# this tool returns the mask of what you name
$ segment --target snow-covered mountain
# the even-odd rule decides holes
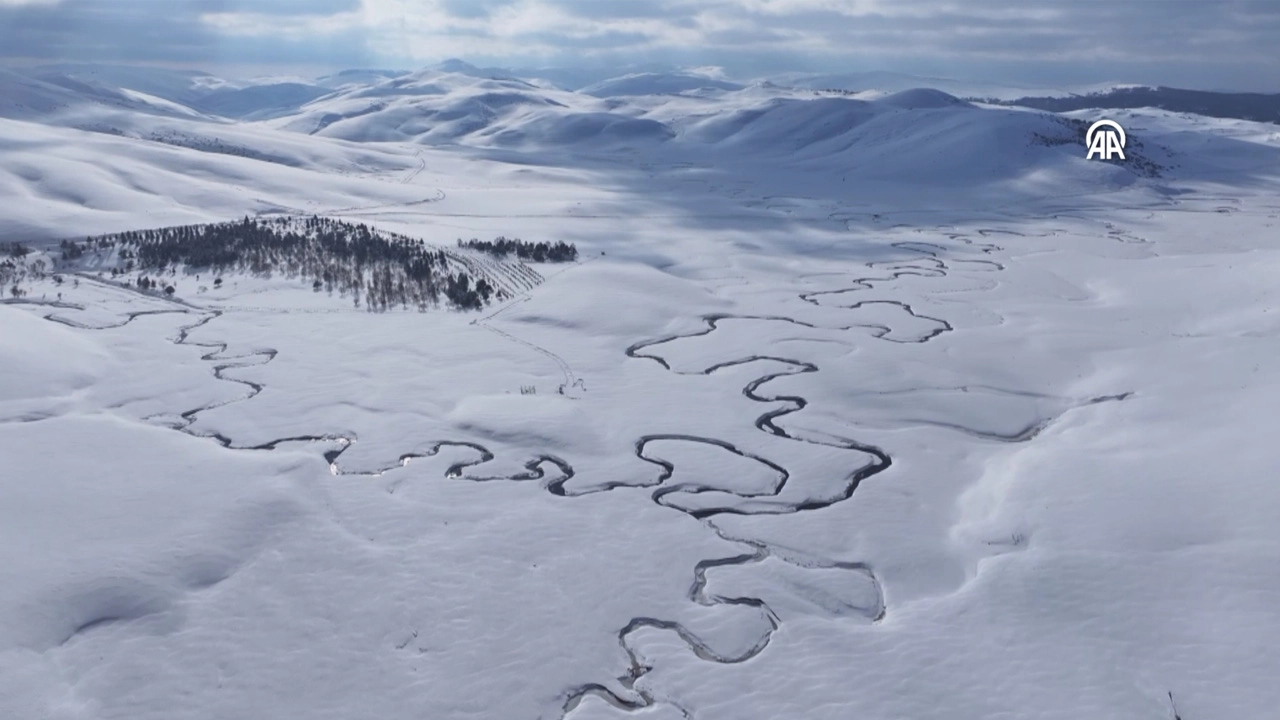
[[[122,111],[132,113],[173,117],[193,117],[201,115],[198,111],[163,97],[136,90],[85,83],[67,75],[29,74],[0,68],[0,117],[35,120],[43,122],[57,122],[68,118],[79,119]]]
[[[303,104],[332,92],[332,88],[298,79],[263,78],[252,80],[229,80],[200,72],[115,66],[50,65],[0,70],[0,114],[7,117],[29,116],[54,121],[63,112],[80,108],[91,110],[93,105],[163,115],[207,116],[236,119],[252,119],[293,110]]]
[[[798,167],[810,162],[844,178],[861,177],[935,183],[1006,181],[1040,172],[1077,174],[1096,183],[1106,167],[1083,162],[1077,153],[1063,150],[1075,137],[1065,120],[1048,114],[978,107],[932,88],[870,94],[870,99],[757,85],[746,87],[723,82],[710,89],[704,76],[628,77],[576,92],[537,87],[522,80],[429,70],[366,86],[349,88],[316,101],[270,123],[274,128],[358,142],[407,142],[501,150],[512,149],[555,155],[618,150],[712,165],[770,161]],[[1159,148],[1151,147],[1152,162],[1162,163]]]
[[[922,185],[948,195],[985,189],[1017,196],[1052,186],[1079,188],[1123,186],[1177,164],[1163,134],[1134,127],[1132,157],[1126,167],[1085,161],[1079,150],[1079,120],[1013,108],[978,107],[934,88],[852,94],[797,89],[770,84],[704,86],[710,76],[683,74],[668,82],[631,74],[618,83],[649,94],[597,97],[454,65],[391,77],[378,73],[352,75],[335,90],[268,77],[259,85],[216,81],[205,75],[163,75],[145,87],[197,94],[207,113],[128,89],[83,83],[65,74],[58,85],[16,71],[1,76],[12,89],[4,95],[8,117],[40,121],[38,126],[17,136],[55,138],[50,124],[91,131],[99,137],[67,144],[66,164],[50,165],[47,151],[17,145],[4,172],[13,191],[61,204],[67,217],[93,218],[131,206],[152,207],[182,197],[180,212],[165,217],[216,220],[223,216],[192,211],[196,205],[239,213],[316,205],[316,196],[348,185],[345,176],[421,165],[392,146],[453,148],[494,158],[542,165],[607,166],[628,155],[641,166],[700,166],[707,177],[759,176],[764,194],[814,193],[835,201],[863,181]],[[327,173],[312,183],[310,200],[268,189],[295,169]],[[163,191],[148,180],[134,180],[106,192],[94,179],[108,156],[119,158],[107,164],[136,178],[169,178]],[[59,235],[47,212],[36,207],[15,209],[11,227]],[[210,171],[215,179],[230,171],[245,180],[232,185],[204,179]],[[258,122],[231,122],[229,115],[269,116]],[[319,202],[318,206],[352,207],[367,201]],[[174,147],[195,151],[195,155],[169,156]],[[107,155],[85,154],[85,147],[98,148]],[[202,192],[212,193],[205,202],[193,201]],[[102,231],[128,229],[113,223]]]
[[[52,64],[15,68],[14,70],[54,84],[75,84],[77,88],[126,89],[165,99],[179,104],[191,106],[203,96],[218,89],[240,87],[241,83],[200,71],[140,66],[103,64]]]
[[[670,133],[661,123],[611,111],[596,99],[570,92],[538,87],[520,79],[493,79],[482,75],[428,70],[389,80],[376,85],[351,88],[302,107],[299,112],[272,123],[278,128],[362,142],[408,141],[432,144],[468,143],[513,146],[542,142],[554,147],[584,143],[667,139]]]
[[[408,71],[369,69],[351,69],[320,77],[315,80],[316,85],[334,90],[355,86],[375,84],[408,74]]]
[[[228,118],[251,120],[292,112],[298,107],[313,100],[331,94],[332,90],[322,86],[293,82],[284,82],[255,85],[239,88],[227,88],[211,91],[194,102],[193,106],[204,112]]]

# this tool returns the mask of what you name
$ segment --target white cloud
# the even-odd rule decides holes
[[[221,58],[234,54],[269,62],[342,64],[369,61],[405,66],[420,65],[454,56],[512,65],[532,61],[572,66],[657,60],[683,64],[786,69],[888,69],[941,74],[977,74],[990,78],[1035,72],[1075,73],[1092,77],[1178,84],[1178,77],[1204,78],[1221,87],[1280,82],[1280,57],[1273,46],[1280,33],[1280,4],[1273,0],[1112,0],[1101,2],[1065,0],[563,0],[163,0],[164,12],[152,11],[162,0],[0,0],[0,56],[73,58],[95,51],[115,59]]]
[[[360,12],[344,12],[331,15],[303,15],[284,18],[275,15],[253,12],[219,12],[200,14],[200,21],[213,30],[229,35],[248,37],[278,37],[296,40],[310,37],[331,35],[349,31],[353,23],[363,22]]]

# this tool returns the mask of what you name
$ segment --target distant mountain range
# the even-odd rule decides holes
[[[873,203],[868,187],[891,205],[902,197],[941,198],[984,192],[997,198],[1126,187],[1146,179],[1164,181],[1234,172],[1272,172],[1276,164],[1275,125],[1218,120],[1204,115],[1275,120],[1269,96],[1118,88],[1095,94],[1014,93],[993,105],[963,100],[959,91],[982,89],[980,85],[898,75],[790,76],[744,83],[727,80],[716,68],[636,72],[568,89],[542,78],[454,62],[413,72],[361,69],[320,77],[222,78],[204,73],[149,67],[73,66],[0,68],[0,193],[24,200],[10,204],[2,233],[27,239],[110,232],[124,217],[171,224],[218,221],[252,212],[292,214],[425,206],[446,200],[446,193],[419,186],[415,178],[469,158],[501,160],[510,172],[537,173],[539,167],[575,168],[663,193],[687,183],[730,189],[738,176],[761,176],[760,207],[771,207],[790,194]],[[1184,112],[1146,111],[1132,129],[1126,160],[1103,163],[1085,160],[1085,119],[1050,111],[1105,106],[1118,98],[1131,105],[1160,105]],[[488,212],[484,203],[448,200],[454,213]],[[1200,105],[1173,105],[1169,98],[1200,100]],[[1125,110],[1108,113],[1125,122]]]
[[[1068,89],[985,83],[885,72],[821,73],[785,73],[748,81],[736,81],[719,74],[718,69],[661,69],[649,66],[628,68],[625,73],[610,75],[605,69],[505,68],[476,66],[460,60],[449,60],[416,72],[384,69],[351,69],[316,78],[284,77],[229,79],[191,70],[111,65],[51,65],[5,69],[0,88],[10,90],[0,101],[0,116],[42,115],[87,100],[106,105],[163,114],[204,115],[242,121],[266,120],[296,113],[317,101],[432,94],[432,88],[446,89],[423,78],[455,78],[445,85],[483,85],[526,91],[567,92],[588,98],[615,99],[704,95],[758,89],[795,94],[838,93],[863,99],[918,88],[930,88],[973,101],[1059,112],[1096,108],[1153,108],[1212,117],[1280,123],[1280,94],[1241,93],[1123,85]],[[333,121],[368,108],[343,108],[330,116]]]
[[[1027,107],[1053,112],[1067,112],[1093,108],[1110,109],[1156,108],[1172,112],[1187,113],[1211,117],[1275,123],[1280,124],[1280,94],[1242,93],[1189,90],[1166,87],[1121,87],[1102,92],[1054,97],[1022,97],[1010,100],[989,98],[984,101],[994,104]]]

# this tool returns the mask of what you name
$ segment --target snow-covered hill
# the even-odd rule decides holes
[[[867,99],[759,85],[746,87],[721,82],[708,92],[701,75],[630,76],[575,93],[533,86],[521,80],[428,70],[369,86],[354,87],[304,106],[298,113],[270,122],[274,128],[359,142],[401,142],[518,151],[528,158],[615,152],[642,153],[652,161],[691,162],[713,168],[767,160],[797,169],[811,163],[848,181],[853,177],[914,181],[943,186],[958,183],[982,185],[1038,175],[1038,182],[1125,183],[1124,176],[1063,149],[1075,132],[1051,115],[993,108],[979,109],[943,91],[919,88],[871,95]],[[1150,172],[1168,159],[1155,143],[1143,151]]]
[[[351,69],[320,77],[315,80],[315,84],[332,90],[336,90],[354,86],[371,85],[408,74],[407,71],[368,69]]]
[[[996,98],[1008,100],[1033,94],[1051,96],[1057,96],[1079,91],[1078,87],[1064,88],[1030,85],[1004,84],[880,71],[874,72],[831,73],[787,73],[768,76],[767,80],[778,85],[819,90],[839,90],[853,92],[874,91],[890,93],[923,87],[933,88],[960,97]]]
[[[669,132],[660,123],[614,112],[593,98],[569,92],[537,87],[523,80],[491,78],[454,72],[423,71],[370,86],[353,88],[304,106],[298,114],[271,123],[283,129],[362,142],[408,141],[429,144],[469,143],[478,145],[523,146],[541,143],[553,148],[583,143],[618,142],[667,139]]]
[[[41,122],[73,121],[119,111],[170,117],[199,117],[197,111],[161,97],[134,90],[86,84],[67,76],[50,76],[40,77],[0,68],[0,118],[37,120]]]
[[[229,80],[199,72],[111,66],[49,65],[5,71],[4,83],[9,86],[10,103],[16,103],[20,92],[27,96],[25,104],[40,108],[32,117],[49,118],[52,111],[87,104],[102,105],[152,113],[244,119],[254,119],[294,110],[303,104],[333,92],[328,86],[299,79],[262,78],[254,80]],[[4,113],[4,117],[24,117],[21,113],[11,110]]]
[[[34,200],[11,209],[7,237],[37,239],[129,229],[128,208],[155,211],[157,224],[215,221],[255,213],[359,210],[416,202],[411,211],[474,214],[480,205],[426,183],[445,183],[469,156],[608,175],[607,184],[658,198],[680,198],[685,183],[727,188],[750,176],[760,198],[806,195],[836,212],[852,203],[900,204],[906,186],[929,187],[935,203],[964,203],[973,193],[1012,198],[1055,191],[1081,193],[1128,186],[1147,177],[1221,171],[1214,157],[1195,151],[1196,164],[1179,157],[1178,147],[1192,139],[1171,126],[1136,124],[1128,164],[1086,162],[1080,149],[1078,120],[1019,109],[975,106],[935,89],[919,89],[857,97],[760,85],[702,93],[603,98],[537,86],[521,80],[428,70],[370,84],[353,84],[266,122],[234,122],[118,92],[119,104],[104,102],[97,90],[75,91],[13,74],[4,76],[16,89],[6,99],[38,123],[12,126],[0,179],[13,195]],[[1254,155],[1256,146],[1213,134],[1196,139],[1219,147],[1217,153]],[[259,87],[268,98],[278,84]],[[777,205],[763,200],[751,212]]]
[[[599,82],[580,89],[580,93],[604,98],[625,96],[678,94],[703,90],[740,90],[744,85],[699,75],[680,73],[638,73]]]
[[[1025,96],[1006,100],[1005,104],[1028,107],[1057,112],[1066,112],[1087,109],[1113,109],[1156,108],[1174,112],[1190,113],[1210,117],[1239,119],[1280,124],[1280,94],[1212,92],[1187,90],[1166,87],[1121,86],[1101,88],[1095,91],[1067,96],[1033,97]]]
[[[74,84],[81,88],[92,87],[103,89],[126,89],[165,99],[178,104],[191,106],[203,96],[219,89],[239,87],[241,83],[204,72],[156,67],[102,64],[51,64],[14,69],[28,75],[55,84]]]
[[[306,103],[332,93],[328,88],[298,82],[282,82],[215,90],[204,95],[194,102],[194,107],[208,113],[224,117],[252,120],[289,112]]]

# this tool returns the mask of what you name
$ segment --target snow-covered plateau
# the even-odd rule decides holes
[[[1099,116],[974,105],[937,90],[854,94],[637,74],[576,91],[464,71],[347,74],[346,80],[245,93],[200,74],[116,73],[118,86],[84,84],[70,74],[0,71],[0,242],[9,246],[0,321],[0,718],[23,720],[439,719],[694,720],[1246,720],[1273,717],[1280,704],[1280,419],[1280,131],[1273,125],[1146,110],[1108,111],[1129,133],[1127,162],[1087,161],[1080,128]],[[426,242],[439,273],[470,272],[495,288],[478,311],[428,301],[381,304],[264,254],[250,267],[143,266],[99,236],[209,223],[306,228],[313,217]],[[504,237],[575,246],[571,263],[489,256],[455,241]]]

